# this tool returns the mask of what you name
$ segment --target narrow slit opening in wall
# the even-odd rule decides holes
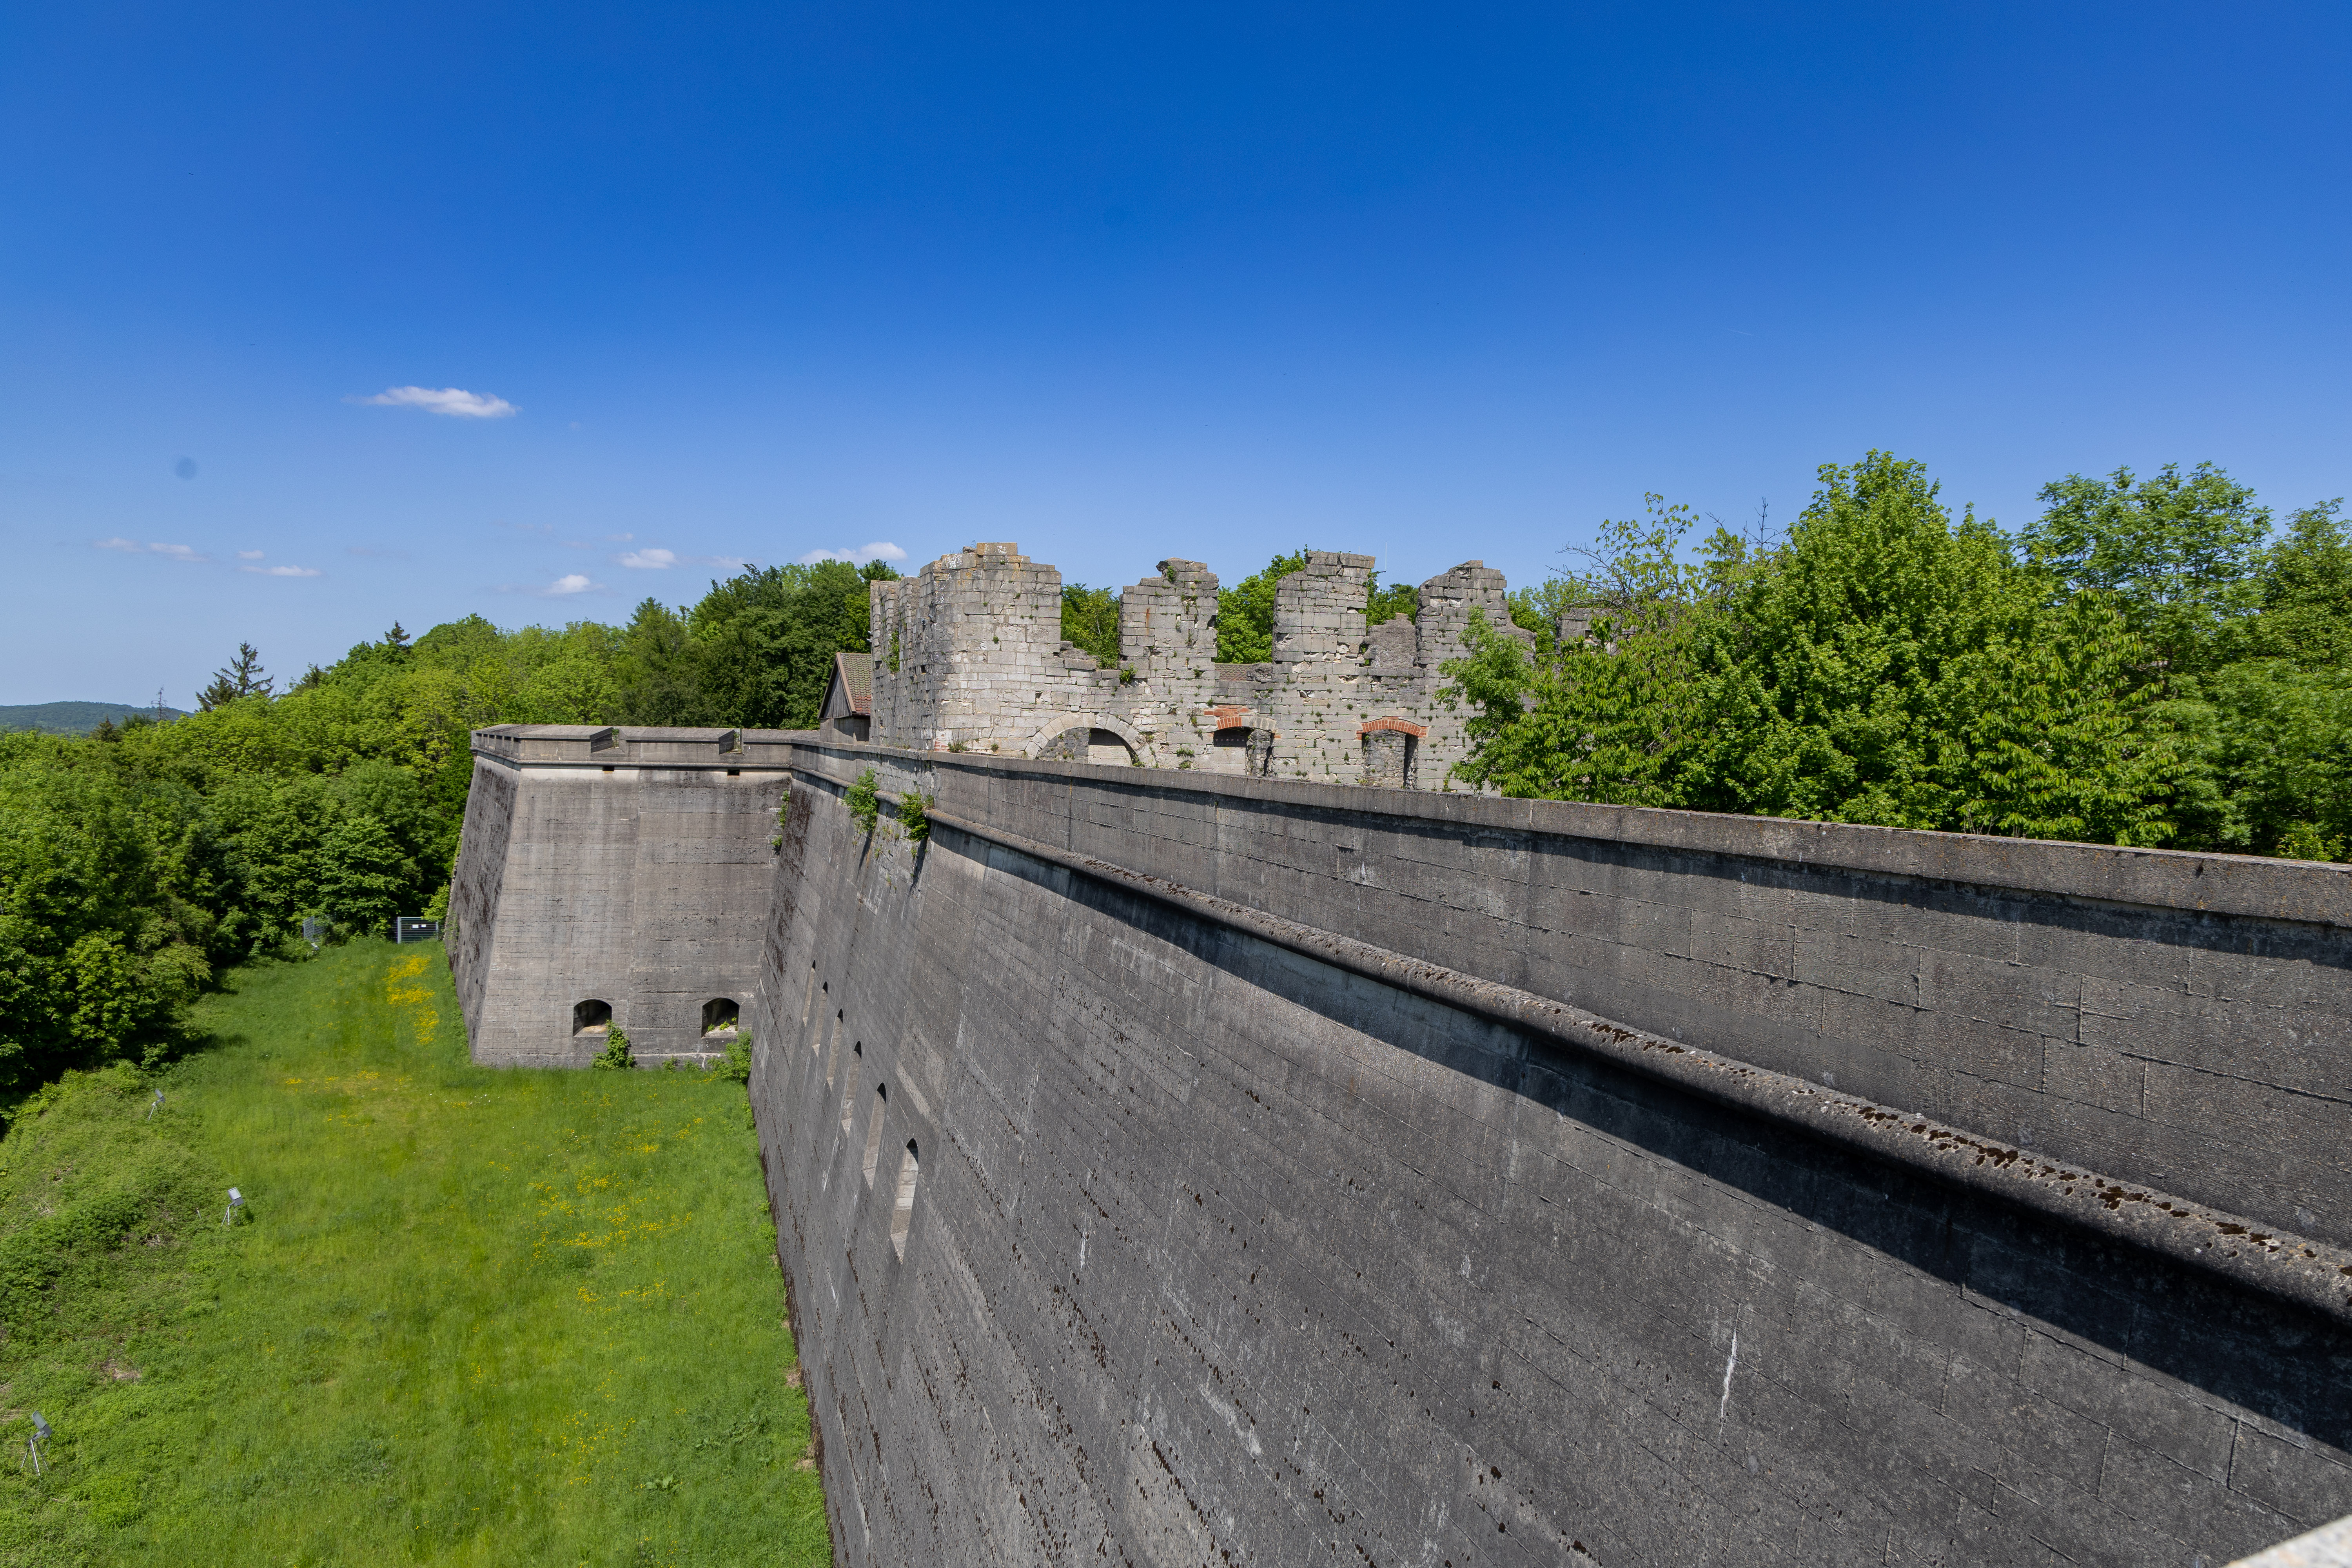
[[[882,1142],[884,1113],[887,1109],[887,1085],[877,1084],[877,1103],[873,1109],[863,1163],[864,1177],[866,1184],[870,1189],[876,1177]]]
[[[839,1042],[845,1033],[843,1012],[837,1010],[835,1016],[829,1026],[830,1032],[825,1055],[825,1081],[829,1088],[835,1080],[840,1056]]]
[[[856,1066],[862,1061],[862,1042],[856,1042],[852,1048],[852,1069],[845,1078],[841,1110],[841,1127],[845,1137],[851,1132],[854,1121],[856,1086],[858,1080]]]
[[[917,1141],[909,1139],[905,1147],[890,1224],[890,1237],[898,1258],[903,1261],[911,1222],[911,1214],[919,1168]]]

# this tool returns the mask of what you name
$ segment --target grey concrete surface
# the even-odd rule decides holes
[[[2352,1510],[2352,1343],[2337,1322],[2101,1233],[1813,1140],[1743,1112],[948,824],[958,817],[1489,978],[1811,1081],[1929,1091],[1946,1121],[1999,1136],[2028,1109],[2042,1136],[2203,1182],[2206,1201],[2315,1236],[2340,1221],[2346,1074],[2334,981],[2352,903],[2329,868],[1187,775],[806,745],[779,864],[751,1087],[845,1563],[2223,1563]],[[2210,1094],[2202,1121],[2142,1092],[2104,1122],[2064,1111],[2074,1078],[1994,1079],[1980,1068],[2005,1030],[2032,1052],[2107,1049],[2137,1069],[2202,1070],[2302,1095],[2303,1125],[2282,1131],[2260,1098]],[[852,823],[837,794],[865,766],[943,814],[927,847]],[[2081,1041],[2084,986],[2138,984],[2187,1022],[2100,1047]],[[1795,967],[1802,943],[1882,943],[1845,966]],[[2199,1005],[2237,1006],[2229,1041]],[[1745,964],[1750,992],[1706,976]]]
[[[2351,1239],[2351,873],[2339,868],[1319,784],[752,736],[722,765],[716,731],[485,731],[446,939],[480,1059],[576,1062],[593,1051],[549,1023],[600,986],[639,1043],[692,1051],[703,994],[735,995],[756,1036],[751,1093],[841,1562],[861,1563],[2168,1563],[2213,1568],[2352,1512],[2352,1340],[2340,1310],[2151,1239],[2150,1226],[2330,1268]],[[840,795],[869,766],[887,794],[934,802],[929,843],[854,822]],[[1934,1129],[1908,1153],[1805,1124],[1853,1108]],[[1153,634],[1181,643],[1181,595]]]
[[[476,1061],[501,1065],[583,1066],[606,1046],[607,1036],[573,1030],[574,1006],[588,1000],[605,1002],[641,1062],[704,1058],[723,1049],[724,1038],[704,1037],[703,1007],[722,997],[747,1008],[759,984],[760,927],[771,897],[787,749],[776,732],[508,725],[475,733],[475,774],[445,938]]]

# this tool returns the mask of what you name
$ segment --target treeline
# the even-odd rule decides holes
[[[1824,467],[1813,500],[1782,539],[1741,538],[1721,529],[1685,552],[1696,519],[1654,497],[1644,519],[1608,523],[1585,568],[1513,595],[1512,616],[1534,644],[1479,626],[1473,657],[1450,667],[1475,744],[1458,777],[1512,795],[2073,840],[2344,859],[2352,833],[2352,542],[2332,500],[2275,521],[2247,489],[2213,467],[2058,479],[2042,491],[2042,515],[2012,536],[1966,510],[1954,518],[1921,465],[1875,451],[1851,468]]]
[[[1503,793],[2032,837],[2344,859],[2352,842],[2352,543],[2334,501],[2273,519],[2245,488],[2211,468],[2053,482],[2042,517],[2015,534],[1946,507],[1921,466],[1875,452],[1851,468],[1824,468],[1820,492],[1784,538],[1739,538],[1719,529],[1689,550],[1696,519],[1654,499],[1643,520],[1608,523],[1586,567],[1512,596],[1520,637],[1474,626],[1474,656],[1448,668],[1475,744],[1457,781]],[[399,627],[280,689],[247,645],[201,694],[203,711],[170,723],[105,724],[89,738],[0,734],[0,1096],[84,1066],[170,1049],[183,1005],[223,966],[292,950],[305,916],[349,931],[382,931],[396,913],[440,913],[470,776],[469,730],[503,721],[802,728],[814,724],[835,652],[868,647],[867,584],[891,570],[835,563],[746,571],[681,610],[646,600],[626,623],[501,631],[476,616],[411,638]],[[1292,551],[1225,591],[1216,628],[1221,662],[1268,658],[1277,583],[1305,562]],[[1064,636],[1116,665],[1118,597],[1074,584],[1063,595]],[[1375,584],[1370,620],[1415,613],[1413,589]]]
[[[499,722],[670,724],[791,728],[814,724],[835,653],[867,646],[867,582],[891,569],[829,563],[749,571],[718,584],[690,610],[644,602],[628,623],[502,631],[475,616],[412,638],[399,626],[280,689],[248,643],[199,695],[202,711],[169,723],[104,723],[88,739],[25,732],[0,735],[0,1095],[47,1080],[62,1069],[170,1050],[184,1005],[224,966],[294,950],[302,920],[316,915],[340,932],[383,932],[397,913],[440,914],[470,779],[469,731]]]

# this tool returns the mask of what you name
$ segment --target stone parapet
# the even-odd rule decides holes
[[[2352,1175],[2343,1155],[2352,1097],[2352,869],[2253,859],[812,743],[802,748],[779,868],[751,1088],[841,1563],[1293,1562],[1671,1565],[1752,1563],[2218,1563],[2297,1535],[2352,1508]],[[885,823],[868,832],[841,798],[866,768],[883,784]],[[929,796],[932,829],[919,847],[889,830],[893,797]]]

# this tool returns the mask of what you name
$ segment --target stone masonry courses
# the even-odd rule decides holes
[[[1375,559],[1366,555],[1316,551],[1277,586],[1270,661],[1226,666],[1215,662],[1219,580],[1203,563],[1171,558],[1121,596],[1119,659],[1109,668],[1060,637],[1060,573],[1002,542],[976,544],[928,563],[914,577],[872,584],[871,739],[876,744],[1428,790],[1460,789],[1447,775],[1465,752],[1463,715],[1443,701],[1444,665],[1468,653],[1465,638],[1474,613],[1514,637],[1503,574],[1471,560],[1422,584],[1417,621],[1399,617],[1368,628],[1364,616]]]

